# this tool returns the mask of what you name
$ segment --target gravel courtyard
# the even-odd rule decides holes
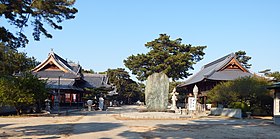
[[[74,138],[72,139],[81,138],[90,138],[113,139],[117,138],[132,139],[177,139],[188,138],[192,139],[211,138],[232,138],[230,139],[239,138],[280,138],[280,127],[273,124],[271,118],[245,119],[230,119],[223,117],[208,117],[197,119],[174,119],[176,120],[168,119],[163,120],[157,119],[143,119],[139,120],[135,119],[127,119],[120,117],[120,113],[128,113],[132,111],[132,109],[128,110],[127,108],[115,109],[108,111],[97,111],[89,112],[83,111],[73,112],[66,116],[48,116],[38,117],[34,116],[16,117],[0,117],[0,139],[11,138]]]

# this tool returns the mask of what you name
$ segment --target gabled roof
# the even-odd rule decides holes
[[[212,62],[207,64],[203,66],[201,70],[190,78],[183,84],[182,84],[177,87],[180,87],[197,83],[206,79],[210,80],[214,80],[225,81],[237,79],[237,78],[247,76],[251,76],[252,74],[238,62],[234,53],[232,53],[230,54],[225,56]]]
[[[64,76],[70,78],[76,78],[81,76],[80,74],[81,66],[72,62],[68,62],[56,54],[52,51],[49,54],[47,59],[37,66],[32,70],[33,72],[34,73],[40,77],[48,77],[53,76],[57,77],[60,76]],[[59,69],[56,70],[47,70],[48,66],[49,66],[52,65]]]
[[[65,60],[56,54],[52,51],[48,54],[48,58],[32,70],[32,73],[42,79],[46,79],[47,81],[47,86],[52,89],[59,89],[57,88],[63,89],[76,90],[80,91],[86,88],[98,88],[102,87],[109,88],[112,86],[108,85],[108,78],[106,74],[90,74],[84,73],[84,75],[81,71],[81,66],[78,64],[73,63],[75,62],[69,62]]]

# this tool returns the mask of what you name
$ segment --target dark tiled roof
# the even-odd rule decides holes
[[[49,88],[56,89],[60,88],[61,89],[65,89],[82,90],[85,88],[94,88],[107,87],[105,88],[112,87],[106,83],[109,81],[107,75],[103,74],[84,74],[80,73],[82,67],[78,64],[73,63],[75,62],[68,62],[52,51],[51,53],[50,51],[48,58],[43,62],[35,68],[34,68],[32,73],[38,77],[42,79],[48,79],[47,83]],[[67,71],[63,72],[65,71],[59,69],[45,70],[41,70],[46,63],[47,63],[50,58],[53,58],[57,64],[62,67]],[[60,85],[58,85],[58,81],[60,78]]]
[[[52,89],[65,89],[74,90],[83,91],[83,89],[75,86],[74,83],[75,85],[75,79],[59,79],[61,80],[54,78],[49,78],[47,81],[47,86]]]
[[[240,70],[232,69],[227,69],[225,70],[213,73],[214,74],[207,79],[214,80],[223,80],[227,81],[230,80],[234,80],[241,77],[247,76],[251,76],[252,74],[248,72],[244,72]]]
[[[71,73],[77,76],[80,76],[81,66],[78,64],[76,64],[72,62],[68,62],[52,51],[52,52],[49,53],[48,58],[32,70],[34,71],[32,72],[37,72],[44,71],[42,70],[45,65],[48,61],[49,60],[52,58],[54,59],[57,64],[61,67],[63,67],[66,71],[67,69],[67,73]],[[48,71],[46,72],[50,72],[52,71]]]
[[[107,84],[108,82],[108,78],[106,74],[94,74],[87,73],[83,74],[84,79],[86,83],[85,82],[84,87],[89,88],[96,88],[105,87],[109,87],[111,86]]]
[[[50,55],[53,55],[57,62],[63,67],[67,69],[71,72],[78,73],[80,69],[80,65],[78,64],[72,63],[74,62],[69,62],[69,63],[65,60],[53,52],[51,52]]]
[[[240,77],[249,76],[253,75],[249,72],[244,72],[239,70],[233,69],[227,69],[220,71],[220,69],[224,67],[227,64],[234,58],[235,58],[235,54],[232,53],[210,63],[203,66],[201,70],[197,73],[189,78],[185,83],[178,86],[179,87],[180,87],[196,83],[201,81],[205,79],[216,80],[225,80],[225,81],[229,80],[233,80],[238,78]]]
[[[62,71],[40,71],[38,72],[34,72],[32,73],[38,77],[43,78],[60,78],[58,77],[73,79],[80,77],[75,74],[71,73],[66,73]]]

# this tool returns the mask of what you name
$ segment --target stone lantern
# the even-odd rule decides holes
[[[195,108],[197,111],[197,99],[198,91],[199,91],[197,86],[195,85],[193,89],[193,93],[195,98]]]

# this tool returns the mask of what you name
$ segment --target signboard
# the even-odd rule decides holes
[[[189,97],[188,100],[188,109],[191,110],[196,110],[196,101],[195,97]]]

